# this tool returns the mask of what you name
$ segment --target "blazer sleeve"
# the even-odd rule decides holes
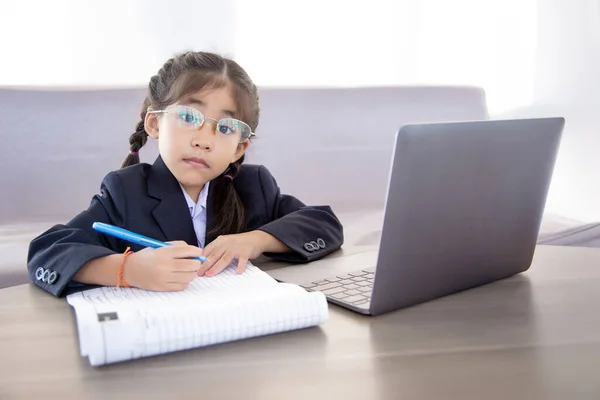
[[[268,257],[284,261],[297,262],[310,262],[323,257],[340,248],[343,243],[343,226],[336,216],[330,206],[307,206],[293,196],[281,194],[280,190],[275,179],[264,166],[260,166],[258,172],[260,182],[266,202],[267,212],[270,216],[271,221],[258,229],[270,234],[285,244],[293,252],[283,253],[264,253]]]
[[[126,207],[125,199],[118,175],[110,173],[103,180],[100,193],[93,197],[89,207],[78,215],[65,225],[60,224],[54,226],[37,237],[31,242],[29,247],[27,267],[29,276],[32,282],[55,296],[61,296],[67,288],[85,287],[89,285],[72,282],[72,278],[84,264],[91,260],[112,254],[123,252],[124,243],[120,240],[99,233],[92,229],[92,223],[101,222],[122,226]]]

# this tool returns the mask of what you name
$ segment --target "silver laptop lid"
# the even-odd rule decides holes
[[[401,128],[397,134],[387,193],[387,199],[374,288],[371,303],[371,313],[377,314],[419,303],[516,274],[529,268],[533,254],[564,124],[564,118],[544,118],[540,119],[485,121],[408,125]]]

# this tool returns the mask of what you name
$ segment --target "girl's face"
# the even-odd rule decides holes
[[[238,132],[234,134],[235,126],[229,130],[231,124],[217,127],[217,121],[227,118],[237,118],[238,111],[232,95],[231,87],[228,85],[220,88],[201,90],[192,94],[169,106],[161,113],[147,113],[145,121],[146,132],[152,137],[158,140],[159,152],[167,166],[193,200],[197,200],[199,194],[205,184],[223,173],[230,164],[238,160],[244,153],[250,143]],[[204,123],[198,127],[203,115]]]

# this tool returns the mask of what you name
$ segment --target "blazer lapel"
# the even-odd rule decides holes
[[[213,189],[215,186],[214,184],[210,184],[208,192],[206,210],[207,219],[206,224],[206,232],[205,245],[207,245],[215,239],[216,239],[215,235],[211,233],[214,229],[216,224],[216,220],[213,211],[214,207],[213,196]]]
[[[191,245],[198,245],[197,240],[189,210],[180,185],[159,156],[150,170],[148,177],[148,194],[161,202],[153,209],[152,214],[165,237],[166,241],[182,240]]]

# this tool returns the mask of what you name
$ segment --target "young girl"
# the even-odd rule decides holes
[[[97,285],[108,286],[128,286],[157,291],[183,291],[196,276],[214,276],[237,259],[237,273],[242,273],[248,261],[262,254],[276,259],[297,262],[308,262],[322,257],[339,248],[343,242],[342,226],[329,206],[308,207],[294,197],[281,194],[274,178],[264,166],[243,165],[244,156],[258,124],[259,110],[257,89],[243,69],[235,62],[212,53],[188,52],[172,58],[152,77],[137,128],[129,138],[129,153],[120,170],[109,173],[102,182],[100,194],[93,197],[90,206],[65,225],[56,225],[33,240],[30,245],[28,260],[29,277],[34,283],[56,296]],[[157,249],[144,248],[97,232],[91,228],[94,222],[108,223],[175,245]],[[152,165],[139,162],[138,153],[149,136],[157,140],[160,155]],[[209,260],[202,262],[191,259],[202,255]]]

